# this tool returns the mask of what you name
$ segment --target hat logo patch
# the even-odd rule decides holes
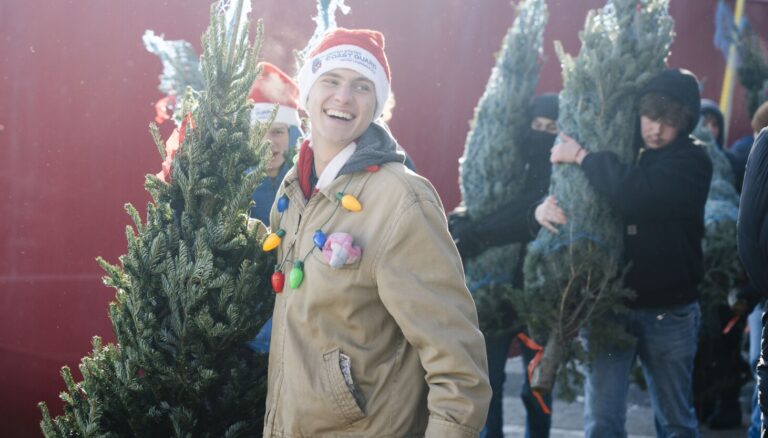
[[[348,63],[355,64],[360,67],[375,74],[377,70],[377,61],[376,61],[359,50],[351,49],[341,49],[339,50],[333,51],[324,55],[325,60],[329,62],[340,63]]]
[[[320,58],[318,57],[314,59],[312,63],[312,73],[314,74],[321,68],[322,64],[322,62]]]

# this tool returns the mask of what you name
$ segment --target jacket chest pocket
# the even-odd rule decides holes
[[[349,425],[360,420],[366,416],[364,409],[365,402],[359,390],[355,388],[354,381],[352,377],[352,365],[350,359],[343,355],[338,348],[323,354],[323,379],[325,383],[325,387],[332,400],[334,408]]]
[[[318,264],[323,269],[327,269],[333,271],[337,270],[340,271],[354,271],[359,269],[363,256],[361,248],[361,254],[353,261],[340,264],[337,268],[331,265],[331,260],[327,260],[325,255],[323,254],[323,250],[319,248],[315,248],[312,252],[311,256]],[[332,255],[327,258],[331,259]]]

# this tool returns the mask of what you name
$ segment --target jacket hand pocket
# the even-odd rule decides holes
[[[359,391],[355,389],[351,373],[351,362],[338,348],[323,354],[323,359],[324,377],[326,384],[337,410],[346,421],[350,424],[355,422],[365,417],[364,406],[364,401]],[[344,367],[347,374],[347,379],[342,369],[342,362],[345,362]]]

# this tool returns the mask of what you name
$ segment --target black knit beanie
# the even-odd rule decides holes
[[[651,80],[641,91],[640,97],[652,93],[663,95],[678,103],[683,105],[691,111],[691,116],[695,118],[690,124],[690,128],[686,134],[691,132],[700,113],[700,94],[698,81],[693,73],[684,69],[667,69],[662,72]]]
[[[558,119],[559,99],[557,93],[544,93],[533,98],[532,105],[532,110],[531,114],[532,118],[541,117],[545,117],[556,121]]]

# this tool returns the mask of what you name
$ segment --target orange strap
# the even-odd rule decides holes
[[[535,341],[523,333],[521,332],[517,334],[517,338],[529,349],[536,351],[536,354],[527,367],[529,386],[532,379],[533,371],[543,356],[544,348],[536,343]],[[531,388],[531,391],[545,414],[550,415],[551,411],[538,391]]]
[[[722,333],[725,335],[729,333],[734,326],[738,321],[740,319],[740,315],[734,315],[736,316],[732,317],[724,328]]]

